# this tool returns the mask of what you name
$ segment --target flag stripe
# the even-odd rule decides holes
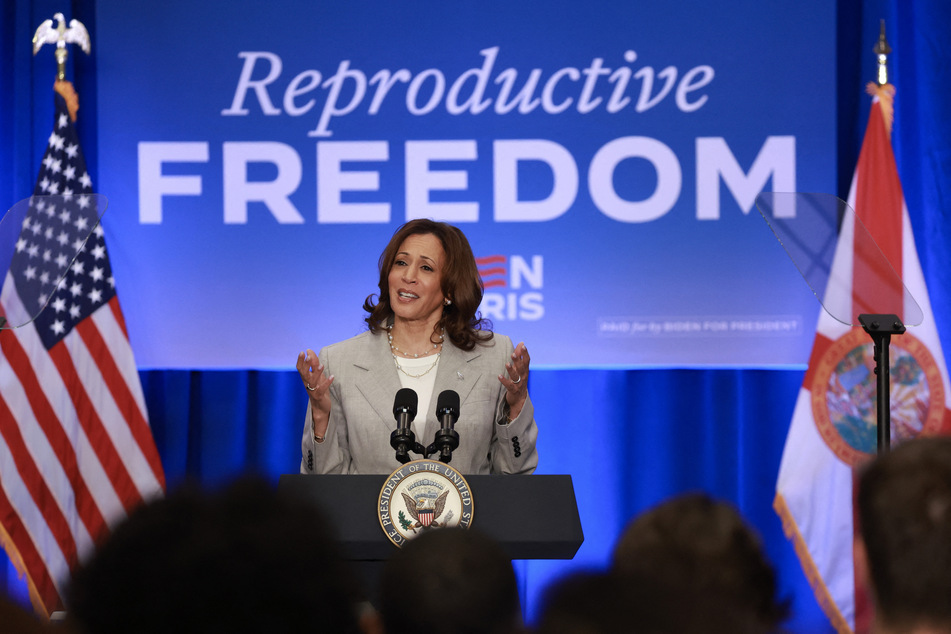
[[[872,243],[857,237],[855,246],[856,254],[853,267],[853,297],[866,300],[865,305],[856,307],[856,312],[904,315],[903,288],[900,281],[902,273],[902,193],[880,107],[872,107],[854,179],[856,183],[854,205],[856,214],[872,238]],[[883,266],[879,253],[884,255],[894,272]]]

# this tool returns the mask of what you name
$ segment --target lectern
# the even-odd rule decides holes
[[[495,539],[512,559],[572,559],[583,541],[583,534],[572,482],[570,475],[471,475],[466,477],[473,499],[473,519],[471,527]],[[279,489],[316,501],[333,523],[335,532],[344,549],[346,558],[353,562],[373,595],[379,570],[383,563],[397,548],[387,537],[382,528],[377,510],[379,496],[387,475],[330,475],[284,474],[279,479]]]

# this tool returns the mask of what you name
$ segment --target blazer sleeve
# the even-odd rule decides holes
[[[344,474],[349,472],[350,458],[346,417],[340,402],[338,386],[336,382],[330,386],[331,410],[328,428],[323,443],[316,443],[314,438],[311,408],[309,400],[306,408],[302,442],[302,452],[301,473],[310,474]],[[332,363],[328,349],[324,347],[318,357],[328,375],[332,375]]]
[[[509,408],[505,398],[506,389],[499,383],[499,390],[495,411],[494,431],[490,451],[491,461],[490,470],[491,474],[532,474],[538,465],[538,457],[536,448],[537,426],[534,417],[533,405],[529,395],[517,418],[506,424]],[[504,345],[498,347],[504,352],[498,366],[504,369],[504,364],[510,359],[515,347],[507,336],[496,335]]]

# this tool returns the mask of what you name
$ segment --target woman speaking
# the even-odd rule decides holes
[[[417,415],[412,425],[416,439],[431,439],[439,429],[434,396],[450,389],[459,394],[458,447],[452,453],[452,465],[463,474],[531,474],[537,466],[536,440],[537,428],[527,386],[530,357],[523,343],[514,348],[509,337],[491,332],[489,323],[476,314],[483,296],[483,287],[469,242],[458,227],[422,219],[408,222],[395,233],[379,259],[379,296],[370,295],[365,302],[367,332],[321,349],[319,356],[309,349],[299,354],[297,366],[309,399],[304,425],[301,473],[389,474],[400,466],[389,439],[398,425],[394,416],[394,397],[401,388],[410,388],[418,395]]]

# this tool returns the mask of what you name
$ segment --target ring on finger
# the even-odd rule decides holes
[[[518,384],[520,383],[522,379],[520,375],[519,375],[517,379],[513,381],[513,384]]]
[[[317,387],[316,386],[312,387],[308,384],[305,381],[305,387],[310,391],[316,391]]]

